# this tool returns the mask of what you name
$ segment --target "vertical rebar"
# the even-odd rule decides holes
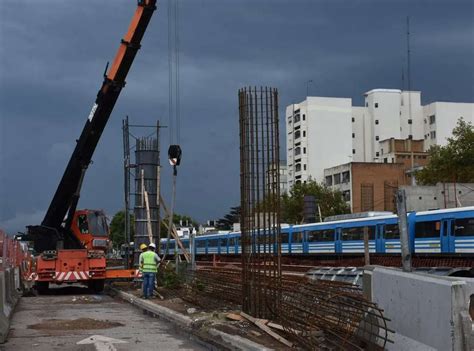
[[[280,190],[279,185],[280,179],[278,112],[278,90],[267,87],[250,87],[239,90],[240,157],[241,183],[241,206],[242,288],[242,305],[245,312],[260,318],[270,318],[278,306],[278,296],[276,287],[280,285],[281,276],[280,253],[280,225],[279,221],[280,209]]]

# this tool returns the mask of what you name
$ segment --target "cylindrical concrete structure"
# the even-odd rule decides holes
[[[159,144],[157,138],[139,138],[136,140],[135,161],[135,205],[134,209],[135,219],[135,237],[134,241],[135,249],[134,263],[138,265],[138,257],[140,253],[140,245],[144,243],[147,245],[150,243],[149,230],[151,229],[152,240],[159,248],[159,200],[157,197],[157,190],[159,186],[158,172],[159,162]],[[145,195],[146,191],[148,200],[148,209]]]

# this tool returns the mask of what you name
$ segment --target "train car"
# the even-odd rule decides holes
[[[364,253],[363,235],[365,226],[368,228],[369,240],[369,252],[378,254],[401,253],[400,236],[397,217],[394,213],[390,215],[384,214],[379,216],[297,225],[286,226],[281,228],[281,248],[282,254],[343,254]],[[409,240],[411,253],[429,253],[438,254],[451,253],[474,254],[474,206],[449,209],[408,213]],[[195,255],[207,255],[211,254],[230,255],[241,253],[240,232],[233,232],[225,234],[212,234],[195,237]],[[174,240],[170,240],[170,253],[174,253]],[[189,239],[184,239],[183,244],[189,249]],[[162,253],[166,245],[166,239],[161,242]]]

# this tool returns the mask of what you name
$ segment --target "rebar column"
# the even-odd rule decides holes
[[[134,209],[135,219],[134,258],[134,263],[138,265],[138,259],[140,252],[139,246],[144,242],[147,246],[150,242],[149,235],[149,230],[151,230],[152,241],[159,247],[159,202],[157,198],[158,175],[159,159],[159,144],[157,138],[137,138],[136,142],[135,157],[136,164],[135,171],[135,205]],[[146,192],[148,199],[146,199],[145,192]]]
[[[280,211],[279,132],[278,109],[278,93],[276,89],[267,87],[263,88],[250,87],[239,90],[240,158],[241,182],[241,221],[242,273],[242,308],[244,312],[259,318],[270,318],[276,313],[279,303],[279,287],[281,283],[281,266]]]

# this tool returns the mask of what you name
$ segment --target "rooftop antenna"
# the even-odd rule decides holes
[[[408,96],[408,104],[409,120],[412,120],[412,114],[411,93],[411,72],[410,51],[410,19],[408,15],[407,17],[407,23],[406,21],[407,29],[407,33],[406,31],[407,37],[407,74]],[[412,124],[409,124],[409,132],[412,137]]]

